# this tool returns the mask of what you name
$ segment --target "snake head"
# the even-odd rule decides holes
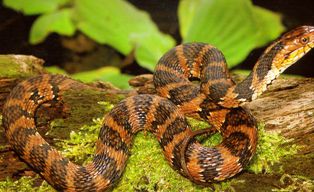
[[[282,59],[281,66],[279,68],[281,72],[288,67],[297,61],[302,57],[314,47],[314,26],[302,26],[288,32],[281,37],[277,42],[276,44],[280,44],[282,47],[282,51],[281,49],[280,53]]]

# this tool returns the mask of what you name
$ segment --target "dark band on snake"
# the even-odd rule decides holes
[[[94,159],[85,166],[76,165],[63,156],[55,149],[49,145],[37,131],[36,124],[36,112],[39,106],[50,101],[61,101],[64,91],[79,85],[80,83],[61,75],[43,75],[26,80],[16,86],[11,92],[3,108],[3,124],[7,139],[12,148],[31,168],[37,172],[51,185],[59,191],[103,191],[111,188],[119,179],[123,173],[129,155],[133,136],[139,131],[144,129],[153,133],[160,144],[166,159],[172,167],[185,177],[196,183],[205,185],[214,181],[221,181],[232,177],[243,170],[255,153],[257,144],[257,126],[256,121],[250,112],[240,106],[244,103],[250,101],[259,96],[276,77],[288,67],[298,60],[314,46],[314,27],[308,26],[302,26],[286,34],[269,46],[260,58],[249,76],[239,84],[235,84],[229,74],[224,56],[219,50],[210,45],[202,43],[191,43],[179,45],[168,52],[158,62],[154,76],[154,84],[159,96],[146,94],[134,96],[125,99],[118,104],[106,115],[98,137]],[[205,147],[195,139],[196,135],[220,131],[223,139],[221,143],[214,147]],[[212,129],[192,131],[185,118],[185,114],[197,114],[212,125]],[[196,84],[190,81],[198,80],[200,84]]]

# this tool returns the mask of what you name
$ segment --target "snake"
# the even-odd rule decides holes
[[[259,58],[252,71],[241,83],[235,83],[230,76],[225,59],[221,51],[211,45],[203,43],[184,43],[173,48],[162,56],[156,66],[153,81],[158,95],[141,94],[125,98],[105,115],[96,144],[96,150],[92,161],[84,166],[78,165],[61,155],[59,151],[47,143],[37,130],[36,126],[38,107],[48,103],[61,103],[65,90],[78,88],[81,83],[63,75],[44,74],[27,79],[16,85],[10,93],[5,102],[2,113],[2,121],[8,143],[18,156],[40,175],[54,188],[59,191],[104,191],[112,189],[119,180],[123,173],[129,156],[133,137],[139,130],[148,130],[156,136],[164,155],[170,166],[180,174],[195,183],[204,185],[229,179],[242,171],[255,154],[257,146],[257,122],[254,117],[242,104],[254,100],[266,90],[268,85],[275,79],[288,67],[305,55],[314,45],[314,26],[302,26],[286,33],[271,44]],[[190,114],[198,116],[209,122],[212,127],[208,129],[192,130],[186,118]],[[220,132],[222,139],[221,143],[215,146],[205,146],[195,137],[201,134],[211,135],[216,132]]]

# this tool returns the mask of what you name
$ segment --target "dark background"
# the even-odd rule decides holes
[[[119,58],[123,62],[123,56],[107,47],[102,45],[95,45],[89,50],[85,52],[78,51],[74,49],[72,50],[64,46],[64,38],[54,34],[50,35],[44,42],[38,45],[30,45],[28,42],[30,28],[36,16],[30,16],[27,17],[10,9],[4,8],[1,0],[0,13],[0,54],[28,54],[37,56],[45,60],[47,66],[56,65],[67,70],[70,73],[99,67],[105,64],[110,64],[112,58]],[[314,0],[253,0],[253,3],[279,13],[282,15],[284,25],[288,30],[301,25],[314,25]],[[162,31],[171,35],[180,43],[180,37],[178,27],[177,11],[178,1],[172,0],[145,1],[141,0],[128,0],[133,4],[139,8],[148,11],[152,18],[157,24]],[[296,64],[289,68],[285,73],[302,75],[308,77],[314,77],[314,51],[311,51]],[[236,67],[236,69],[251,69],[265,48],[265,47],[253,50],[249,55],[246,60]],[[123,67],[122,71],[127,73],[134,74],[147,73],[148,71],[140,67],[134,62],[131,64]],[[86,63],[93,63],[96,65],[89,67],[80,67],[79,64],[86,65]],[[90,58],[84,61],[76,58]],[[96,58],[97,55],[103,59]],[[72,39],[78,39],[77,36]],[[106,47],[106,49],[100,48],[101,47]]]

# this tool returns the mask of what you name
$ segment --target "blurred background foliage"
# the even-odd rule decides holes
[[[179,24],[180,42],[177,42],[171,35],[161,32],[150,16],[149,13],[138,8],[126,0],[62,0],[3,0],[3,5],[29,16],[37,15],[32,25],[29,35],[29,42],[32,44],[39,44],[45,41],[48,36],[52,33],[56,33],[62,36],[74,36],[79,32],[98,43],[107,45],[113,48],[126,58],[134,59],[139,66],[153,72],[155,66],[159,59],[166,51],[183,42],[204,42],[209,43],[219,48],[225,55],[229,66],[233,67],[243,61],[254,48],[260,47],[268,43],[278,37],[284,30],[281,20],[281,15],[261,7],[253,5],[251,0],[180,0],[178,6],[177,15]],[[121,73],[119,67],[115,66],[101,66],[97,69],[77,73],[72,77],[85,81],[90,81],[99,79],[108,81],[121,88],[128,88],[127,80],[132,76]],[[53,72],[66,72],[54,67],[47,69]]]

